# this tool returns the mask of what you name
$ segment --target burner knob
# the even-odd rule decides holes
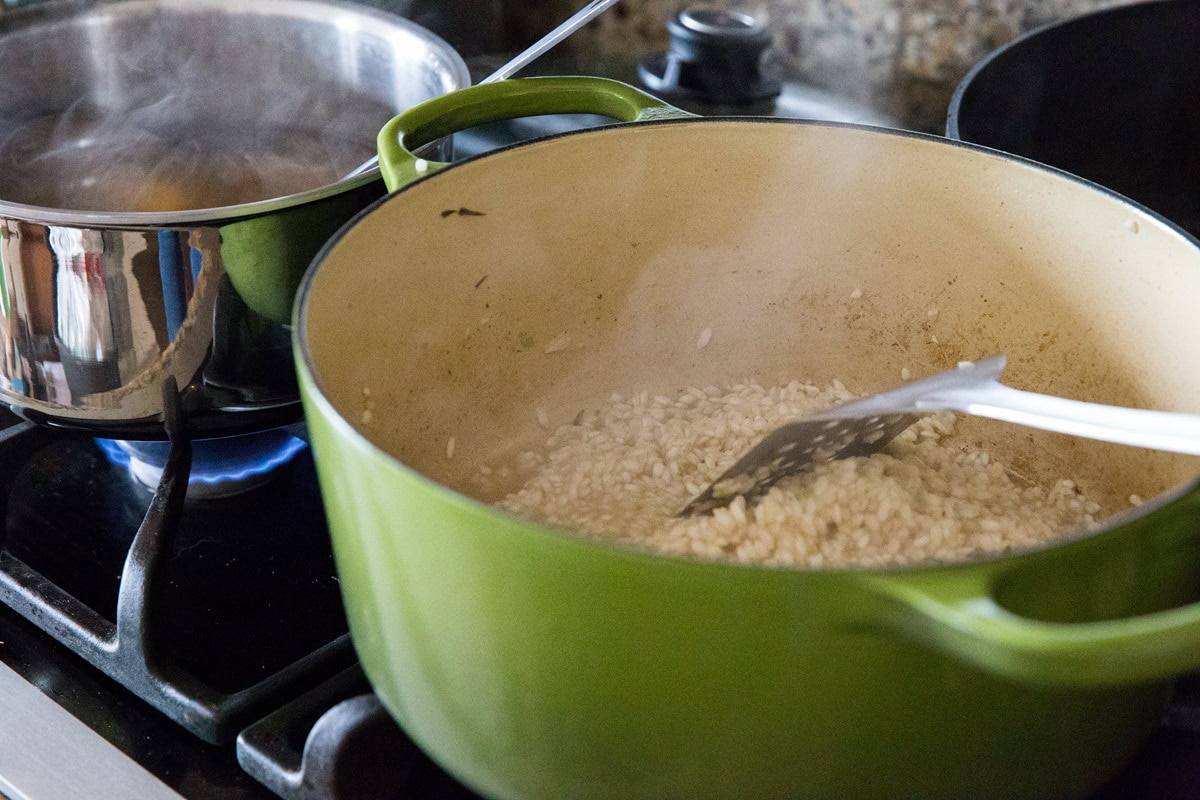
[[[716,106],[746,106],[773,99],[781,93],[781,83],[762,75],[760,68],[763,55],[771,42],[771,36],[763,23],[751,15],[734,11],[706,8],[684,10],[674,15],[667,24],[670,40],[669,52],[651,55],[639,65],[639,76],[644,86],[668,100],[696,102]]]

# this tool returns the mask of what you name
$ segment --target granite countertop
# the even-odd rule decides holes
[[[993,49],[1034,28],[1086,12],[1131,3],[1140,0],[623,0],[614,8],[571,37],[564,46],[573,49],[577,65],[593,58],[613,73],[612,64],[627,64],[630,75],[639,59],[666,47],[665,20],[679,9],[703,5],[743,10],[766,20],[774,34],[771,69],[785,80],[796,81],[878,111],[908,128],[942,134],[947,106],[954,88],[972,65]],[[441,0],[358,0],[387,10],[402,13],[443,33],[468,56],[480,51],[520,50],[582,6],[582,0],[458,0],[448,15]],[[29,4],[43,0],[0,0],[0,8]]]
[[[900,121],[904,128],[943,133],[947,106],[955,86],[975,62],[995,48],[1038,26],[1093,10],[1126,4],[1136,0],[730,0],[692,4],[684,0],[625,0],[572,38],[569,47],[594,52],[598,58],[632,61],[666,47],[665,19],[680,8],[702,4],[742,10],[766,18],[775,36],[771,68],[786,79],[800,81],[870,107]],[[513,37],[530,41],[576,10],[578,0],[547,0],[518,9]]]

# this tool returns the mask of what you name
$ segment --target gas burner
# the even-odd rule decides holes
[[[188,485],[187,497],[191,500],[217,499],[244,493],[269,482],[277,469],[288,462],[306,446],[303,441],[280,429],[258,433],[215,439],[195,440],[192,444],[192,462]],[[114,464],[127,468],[135,481],[148,488],[157,487],[170,450],[170,442],[125,441],[97,439],[97,444]]]

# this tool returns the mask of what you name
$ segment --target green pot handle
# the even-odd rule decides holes
[[[624,83],[607,79],[588,77],[540,77],[502,81],[470,87],[431,99],[403,112],[388,122],[380,131],[377,142],[381,170],[388,190],[392,191],[445,167],[446,163],[419,159],[412,151],[439,138],[486,123],[547,114],[593,114],[610,117],[621,122],[635,122],[693,116]]]
[[[967,569],[948,568],[917,573],[867,576],[863,579],[890,601],[883,616],[886,626],[989,673],[1028,683],[1082,688],[1142,684],[1167,680],[1200,668],[1200,601],[1195,601],[1196,565],[1200,558],[1200,489],[1192,487],[1187,493],[1155,511],[1106,532],[1021,557],[984,562]],[[1061,581],[1056,591],[1069,593],[1083,573],[1099,564],[1115,578],[1110,592],[1129,591],[1129,586],[1154,582],[1186,598],[1183,605],[1121,618],[1081,622],[1056,622],[1034,619],[1011,610],[997,599],[997,590],[1005,581],[1022,580],[1022,571],[1033,570],[1044,588]],[[1104,584],[1093,579],[1093,589]]]

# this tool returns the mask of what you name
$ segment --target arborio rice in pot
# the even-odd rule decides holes
[[[741,562],[810,567],[870,566],[959,559],[1028,547],[1094,525],[1101,508],[1073,481],[1065,478],[1051,485],[1037,485],[998,462],[989,451],[954,442],[955,417],[951,412],[924,417],[878,454],[828,463],[782,481],[753,505],[740,498],[711,515],[676,519],[678,511],[757,441],[781,423],[856,398],[838,381],[823,389],[798,382],[767,388],[752,384],[692,389],[675,398],[642,394],[628,399],[614,395],[606,406],[554,431],[542,451],[522,454],[521,462],[528,479],[499,505],[523,516],[598,537],[667,553]]]

